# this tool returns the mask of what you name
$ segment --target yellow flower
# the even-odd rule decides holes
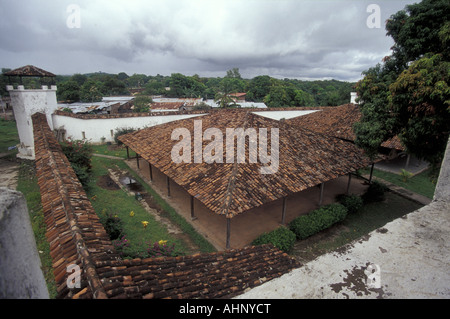
[[[133,217],[135,215],[134,211],[131,211],[129,215],[131,216],[129,217]]]
[[[142,221],[142,224],[144,228],[146,228],[149,222],[147,221]]]
[[[160,245],[165,245],[167,242],[167,240],[161,240],[157,243]]]

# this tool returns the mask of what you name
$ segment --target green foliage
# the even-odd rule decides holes
[[[147,251],[147,256],[145,257],[163,257],[161,256],[175,257],[179,255],[179,251],[178,253],[175,248],[175,244],[173,242],[170,246],[166,241],[160,241],[156,242],[152,243],[154,244],[149,244]]]
[[[352,214],[358,212],[362,207],[364,203],[362,198],[359,196],[354,194],[350,195],[345,194],[341,194],[337,196],[336,195],[336,200],[341,204],[347,208],[349,214]]]
[[[185,97],[194,98],[203,97],[206,86],[201,82],[197,81],[197,77],[191,77],[178,73],[172,73],[170,80],[170,90],[167,94],[171,97]]]
[[[443,60],[442,54],[426,54],[425,56],[411,64],[409,68],[401,73],[395,82],[390,85],[391,94],[389,98],[391,110],[397,115],[401,128],[401,138],[403,143],[409,151],[418,157],[424,159],[433,164],[441,163],[449,137],[450,125],[450,86],[450,62]]]
[[[101,89],[102,83],[100,82],[95,81],[91,79],[89,79],[81,86],[80,91],[80,101],[83,102],[98,102],[102,100],[103,95],[101,91]]]
[[[151,97],[143,95],[139,95],[135,97],[134,102],[134,112],[149,112],[150,104],[152,101]]]
[[[386,25],[387,34],[394,39],[393,54],[384,58],[383,62],[363,73],[364,77],[356,86],[361,102],[362,120],[355,124],[356,144],[364,149],[373,158],[382,142],[397,135],[410,153],[429,162],[434,166],[439,166],[443,156],[449,135],[450,127],[450,92],[448,84],[450,79],[449,49],[450,25],[448,18],[450,14],[450,7],[447,0],[424,0],[419,3],[408,5],[402,10],[391,16]]]
[[[68,140],[60,143],[63,152],[69,161],[77,176],[80,181],[85,189],[88,185],[90,180],[91,167],[91,159],[93,152],[93,148],[87,141],[83,140],[75,140],[68,139]]]
[[[117,215],[109,213],[103,213],[101,214],[100,215],[100,221],[104,227],[111,240],[116,240],[124,236],[123,223],[122,221]]]
[[[328,228],[336,223],[344,220],[348,212],[346,207],[338,203],[333,204],[325,205],[313,211],[306,215],[299,216],[289,223],[289,227],[291,231],[295,233],[296,237],[299,239],[304,239],[323,230]]]
[[[80,88],[79,84],[75,81],[73,80],[69,80],[58,85],[57,96],[58,100],[61,101],[72,102],[76,102],[80,100]]]
[[[401,169],[400,175],[401,177],[403,182],[407,182],[413,175],[412,173],[404,169]]]
[[[379,182],[375,181],[373,181],[369,186],[365,193],[361,196],[365,204],[369,203],[376,202],[384,201],[386,197],[385,194],[388,190],[388,188],[383,184]]]
[[[282,226],[270,232],[261,235],[252,242],[253,245],[272,244],[276,247],[283,251],[288,252],[292,249],[295,243],[296,237],[294,233],[286,227]]]
[[[66,107],[62,109],[63,112],[72,113],[73,113],[72,109]]]

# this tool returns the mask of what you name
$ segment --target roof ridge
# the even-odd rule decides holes
[[[55,183],[59,185],[59,192],[65,198],[62,198],[61,203],[64,208],[65,215],[73,238],[78,255],[81,259],[86,276],[95,298],[107,298],[107,296],[100,279],[96,271],[96,267],[83,236],[83,233],[78,223],[78,219],[71,205],[67,205],[67,201],[70,197],[67,186],[62,177],[59,169],[54,169],[52,173]],[[42,142],[46,147],[48,156],[47,159],[51,166],[57,167],[57,161],[55,157],[55,153],[50,146],[50,141],[48,140],[48,136],[45,132],[46,128],[44,124],[47,120],[45,114],[41,113],[36,113],[31,117],[35,122],[35,124],[42,133],[40,137]],[[69,164],[68,169],[72,169]]]
[[[232,214],[230,217],[228,212],[232,201],[233,194],[236,184],[235,182],[238,171],[238,166],[239,164],[237,160],[234,160],[232,171],[228,182],[227,189],[224,195],[224,202],[222,206],[221,212],[218,214],[224,215],[228,218],[230,218],[234,216]],[[238,138],[242,135],[243,135],[248,125],[248,117],[249,111],[246,111],[245,114],[243,122],[243,130],[239,131],[240,133],[238,137]]]

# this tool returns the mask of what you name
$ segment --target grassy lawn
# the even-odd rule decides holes
[[[11,155],[15,155],[17,152],[17,148],[16,150],[8,151],[8,147],[14,146],[20,143],[20,142],[15,121],[9,121],[5,120],[2,118],[0,118],[0,153],[11,153]]]
[[[108,190],[98,186],[96,182],[100,177],[108,174],[108,168],[116,167],[122,170],[127,170],[128,166],[122,161],[93,156],[92,160],[93,172],[93,179],[89,185],[88,195],[94,208],[99,216],[103,216],[108,213],[118,217],[123,221],[123,228],[130,245],[125,251],[131,255],[139,255],[140,252],[145,252],[149,246],[161,240],[167,241],[167,245],[175,244],[175,254],[190,254],[189,249],[185,242],[168,233],[166,226],[155,220],[153,216],[148,213],[134,197],[129,195],[121,189],[117,190]],[[164,210],[166,215],[174,219],[173,213],[178,214],[168,205],[136,175],[131,172],[129,173],[151,193],[156,200],[160,200],[159,204]],[[197,238],[192,229],[190,231],[201,251],[211,251],[211,247],[204,243],[202,239]],[[148,221],[148,226],[144,228],[142,221]],[[129,216],[132,211],[134,216]],[[180,225],[180,220],[175,222]]]
[[[432,199],[433,197],[436,185],[436,179],[431,176],[431,170],[429,169],[425,171],[410,178],[405,182],[400,175],[374,169],[373,171],[373,175],[384,180],[404,188]],[[366,169],[361,171],[362,174],[370,174],[370,169]]]
[[[114,144],[112,145],[103,144],[101,145],[92,145],[92,146],[94,150],[94,154],[106,155],[111,156],[120,157],[124,159],[128,158],[127,157],[127,154],[125,146],[118,146]],[[129,154],[131,158],[132,157],[136,154],[131,150],[129,150]]]
[[[349,214],[343,222],[337,224],[326,230],[312,236],[304,240],[298,241],[295,246],[292,255],[299,257],[300,260],[304,262],[312,260],[321,255],[335,250],[344,245],[362,237],[374,230],[383,226],[389,222],[401,217],[423,206],[390,192],[386,192],[386,201],[381,202],[366,204],[356,214]]]
[[[42,269],[47,285],[50,298],[55,298],[57,294],[52,265],[52,260],[50,254],[50,246],[46,238],[46,226],[44,221],[44,217],[42,209],[40,192],[35,173],[34,163],[30,161],[22,161],[20,166],[17,190],[23,193],[27,202],[28,209],[38,251],[41,259]]]

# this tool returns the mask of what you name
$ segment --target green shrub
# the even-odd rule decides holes
[[[341,194],[336,196],[336,200],[347,208],[349,214],[352,214],[357,212],[362,207],[364,203],[362,198],[360,196],[356,195],[351,195]]]
[[[406,183],[413,175],[414,174],[410,172],[405,170],[406,169],[401,169],[400,175],[402,179],[402,181]]]
[[[93,148],[87,141],[83,140],[72,140],[69,138],[68,140],[60,143],[63,152],[71,164],[71,165],[82,185],[86,191],[90,180],[91,169],[92,169],[91,163],[91,159],[93,152]]]
[[[252,242],[253,245],[272,244],[276,247],[288,253],[292,248],[295,242],[296,238],[295,234],[286,227],[282,226],[270,232],[261,235]]]
[[[100,220],[104,227],[111,240],[115,240],[120,238],[123,234],[124,236],[122,220],[117,216],[109,213],[100,216]]]
[[[289,223],[289,227],[291,231],[295,234],[298,239],[304,239],[327,228],[340,221],[344,220],[347,215],[347,208],[341,204],[337,203],[326,205],[317,209],[306,215],[303,215],[298,217]]]
[[[362,196],[364,203],[368,203],[377,202],[385,200],[385,192],[389,189],[384,185],[383,184],[376,181],[373,181],[369,186],[365,193]]]

